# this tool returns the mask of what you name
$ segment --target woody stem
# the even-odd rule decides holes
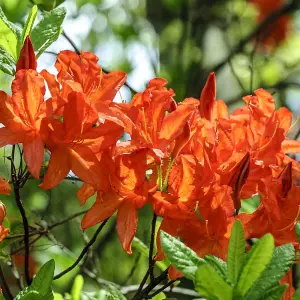
[[[27,285],[30,285],[31,281],[29,269],[30,246],[29,241],[29,225],[25,210],[20,196],[20,180],[18,176],[17,177],[16,169],[14,164],[15,152],[15,144],[12,148],[11,165],[11,176],[14,189],[14,191],[16,203],[22,218],[24,230],[24,235],[25,255],[24,272]]]
[[[152,281],[154,278],[154,269],[155,261],[153,257],[154,247],[155,236],[156,226],[157,217],[155,213],[154,212],[152,221],[151,236],[149,252],[149,270],[150,280]]]

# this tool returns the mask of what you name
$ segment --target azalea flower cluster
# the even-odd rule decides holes
[[[61,51],[57,57],[55,66],[58,72],[57,77],[45,70],[36,72],[37,64],[30,40],[26,38],[12,85],[12,96],[0,92],[0,122],[4,125],[0,130],[0,146],[23,144],[24,158],[32,177],[43,180],[40,188],[50,189],[58,185],[71,171],[84,182],[78,193],[79,203],[84,204],[93,194],[97,194],[96,201],[82,220],[82,228],[86,229],[105,220],[117,212],[117,231],[122,246],[126,252],[131,253],[131,244],[136,232],[138,218],[137,211],[149,202],[155,214],[162,218],[160,229],[181,239],[201,256],[209,253],[226,260],[231,225],[239,218],[244,226],[247,239],[260,237],[268,232],[272,232],[277,245],[288,243],[299,244],[294,228],[299,216],[300,194],[299,180],[300,170],[299,162],[287,155],[300,152],[300,141],[286,139],[292,124],[292,113],[285,107],[276,110],[273,96],[263,89],[256,90],[255,95],[244,97],[245,105],[229,114],[226,104],[221,100],[216,100],[216,81],[214,73],[210,74],[201,95],[200,99],[188,98],[178,104],[174,101],[175,91],[166,87],[167,81],[161,78],[152,79],[145,90],[135,95],[130,103],[117,103],[113,101],[126,79],[126,73],[117,71],[105,74],[97,63],[98,59],[93,53],[83,52],[79,55],[71,51]],[[260,195],[260,206],[251,214],[239,213],[242,199],[248,199],[255,195]],[[46,149],[51,155],[46,171],[41,177],[41,170]],[[158,239],[157,259],[163,259],[164,255]],[[45,98],[46,86],[52,95],[49,99]],[[179,275],[173,270],[172,277]]]

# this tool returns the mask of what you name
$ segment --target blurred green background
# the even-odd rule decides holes
[[[164,77],[175,91],[177,102],[189,96],[199,97],[208,75],[220,63],[224,61],[224,66],[217,69],[217,97],[226,101],[232,110],[242,103],[242,96],[252,93],[257,87],[263,87],[272,92],[279,106],[287,106],[296,118],[300,113],[300,9],[294,9],[291,15],[291,28],[287,39],[278,47],[269,52],[258,49],[252,39],[239,51],[235,51],[235,46],[258,26],[256,19],[258,13],[255,7],[244,0],[68,0],[64,1],[22,0],[0,0],[1,7],[10,21],[23,24],[34,2],[45,9],[59,4],[67,8],[67,15],[63,27],[65,32],[80,50],[96,52],[100,64],[107,70],[125,70],[128,75],[128,84],[136,91],[142,91],[152,77]],[[123,286],[139,284],[147,268],[147,258],[139,255],[139,251],[135,248],[132,256],[128,255],[122,250],[114,228],[114,218],[111,218],[87,259],[82,269],[78,268],[54,283],[54,291],[62,293],[70,291],[74,278],[79,271],[85,278],[84,291],[97,291],[105,285],[105,280],[112,281]],[[30,180],[22,190],[22,196],[32,226],[36,227],[54,223],[76,212],[88,208],[93,202],[93,198],[82,208],[76,198],[76,192],[81,183],[67,179],[52,191],[40,190],[36,181]],[[74,261],[95,229],[90,229],[83,233],[80,228],[80,217],[54,229],[48,237],[44,236],[31,247],[32,258],[36,267],[53,257],[56,262],[56,272],[62,271]],[[54,74],[55,53],[65,49],[74,49],[62,34],[57,41],[39,59],[39,70],[46,68]],[[139,211],[138,238],[148,245],[152,217],[150,207],[146,206]],[[8,221],[14,233],[22,232],[21,221],[13,197],[0,196],[7,208]],[[0,175],[9,179],[9,162],[6,157],[12,152],[9,146],[0,150]],[[14,241],[8,240],[1,244],[1,259],[7,262],[6,251],[15,251],[22,248],[22,240]],[[11,77],[0,72],[0,88],[9,93]],[[124,99],[129,102],[133,94],[127,87],[123,87],[116,100]],[[9,283],[17,289],[17,284],[11,273],[11,268],[7,267],[6,272]],[[298,123],[290,133],[291,138],[299,128]],[[193,299],[188,296],[173,295],[180,299]],[[130,278],[129,275],[138,261],[138,266]],[[191,287],[189,282],[183,282],[180,286]],[[225,59],[233,52],[230,60]],[[81,299],[89,299],[87,295]],[[102,280],[95,280],[95,276]]]

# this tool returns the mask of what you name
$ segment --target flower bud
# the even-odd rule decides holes
[[[3,222],[6,215],[6,208],[3,202],[1,200],[0,202],[0,224],[1,226]]]

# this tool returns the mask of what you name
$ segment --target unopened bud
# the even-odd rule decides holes
[[[0,224],[1,226],[3,222],[6,215],[6,208],[3,202],[1,200],[0,202]]]

